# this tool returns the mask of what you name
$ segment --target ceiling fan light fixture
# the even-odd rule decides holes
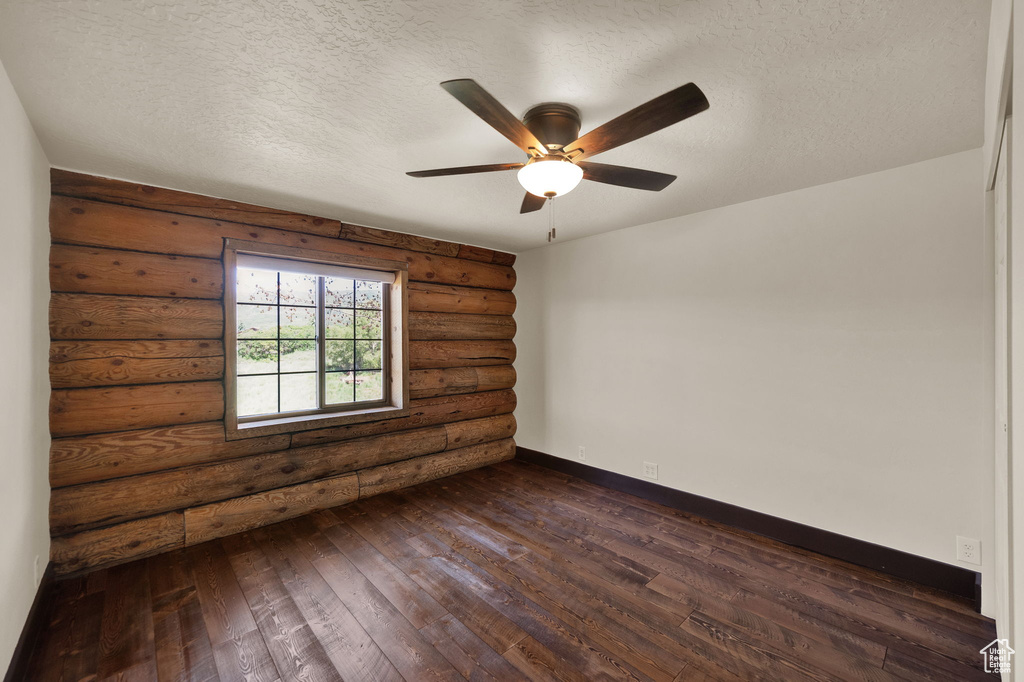
[[[564,195],[576,187],[583,178],[584,170],[567,159],[556,156],[547,156],[531,160],[519,170],[517,176],[520,183],[526,191],[536,196],[546,198]]]

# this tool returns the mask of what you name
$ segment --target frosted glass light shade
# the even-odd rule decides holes
[[[579,183],[583,176],[583,169],[568,160],[556,157],[546,157],[530,161],[518,171],[517,178],[526,191],[539,197],[560,196],[574,189]]]

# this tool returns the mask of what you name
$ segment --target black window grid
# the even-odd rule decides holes
[[[353,280],[352,306],[326,305],[325,276],[317,276],[317,303],[313,305],[282,303],[280,299],[281,271],[276,272],[275,302],[236,302],[236,306],[274,307],[276,324],[274,338],[237,336],[238,342],[264,342],[277,344],[277,372],[236,372],[238,378],[247,377],[276,376],[277,413],[282,414],[282,394],[280,376],[315,375],[317,379],[317,411],[342,405],[383,401],[384,387],[382,382],[380,398],[358,401],[358,375],[383,375],[385,368],[384,344],[386,340],[383,335],[373,338],[357,338],[358,311],[379,312],[381,331],[384,330],[384,288],[381,284],[380,299],[382,307],[359,306],[358,293],[358,280]],[[352,311],[352,338],[316,334],[312,337],[281,337],[281,308],[304,308],[316,311],[316,324],[318,331],[326,329],[323,322],[328,310],[339,310]],[[281,341],[311,341],[315,344],[318,360],[315,370],[281,371]],[[323,360],[327,341],[351,341],[353,346],[352,370],[329,370]],[[351,401],[330,403],[325,400],[327,375],[353,375]],[[379,366],[375,368],[356,368],[356,350],[358,342],[377,342],[381,344]]]

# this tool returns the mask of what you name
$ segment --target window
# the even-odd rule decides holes
[[[292,431],[407,414],[404,284],[407,278],[407,263],[345,256],[226,239],[225,268],[226,432],[229,438]]]

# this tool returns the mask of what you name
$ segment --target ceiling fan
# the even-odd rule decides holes
[[[648,135],[708,109],[709,104],[703,92],[693,83],[686,84],[635,108],[580,137],[580,114],[574,107],[561,103],[544,103],[531,108],[521,121],[471,78],[443,81],[440,86],[530,156],[524,163],[502,163],[408,172],[412,177],[431,177],[512,170],[518,169],[518,179],[527,192],[519,213],[527,213],[541,209],[547,199],[562,195],[574,189],[582,179],[631,188],[660,191],[675,180],[676,176],[652,171],[585,161],[590,157]]]

